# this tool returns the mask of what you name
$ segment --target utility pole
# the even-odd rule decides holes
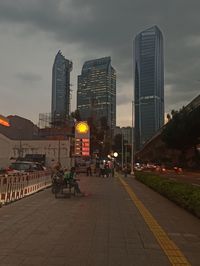
[[[125,147],[125,164],[127,167],[127,154],[128,156],[127,151],[127,146],[128,144],[126,142]]]
[[[59,136],[58,145],[58,162],[60,162],[60,138]]]
[[[123,133],[122,131],[121,145],[121,150],[122,154],[121,161],[122,170],[123,170],[124,164],[124,146],[123,148],[124,144],[123,141],[124,143],[123,138]]]
[[[133,123],[133,113],[134,105],[134,101],[132,101],[132,129],[131,134],[132,132],[131,137],[131,143],[132,141],[131,146],[131,174],[134,175],[134,134],[133,130],[134,132]]]

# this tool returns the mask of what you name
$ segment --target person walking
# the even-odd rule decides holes
[[[99,168],[100,166],[99,177],[104,177],[105,173],[105,165],[103,161],[101,161],[100,164]]]
[[[126,164],[124,168],[123,167],[124,177],[127,177],[128,173],[128,168]]]
[[[87,175],[88,176],[92,176],[91,163],[90,161],[86,161]]]

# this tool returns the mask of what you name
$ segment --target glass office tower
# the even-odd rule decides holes
[[[103,58],[87,61],[85,62],[82,69],[81,75],[78,76],[77,104],[77,109],[79,110],[82,120],[87,120],[90,116],[98,122],[102,117],[106,117],[109,127],[112,131],[116,125],[116,73],[114,69],[111,64],[111,57],[105,57]]]
[[[134,102],[135,106],[135,147],[136,151],[141,149],[147,140],[151,138],[156,132],[159,128],[163,126],[164,122],[164,66],[163,43],[163,38],[162,33],[158,27],[155,26],[143,31],[136,36],[135,41],[135,98]]]
[[[52,123],[54,124],[64,122],[69,117],[70,109],[70,73],[72,70],[72,62],[68,60],[62,55],[61,51],[59,51],[56,56],[54,62],[52,72],[52,102],[51,109]]]

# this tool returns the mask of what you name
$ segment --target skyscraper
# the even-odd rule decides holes
[[[156,132],[164,123],[164,66],[163,43],[163,38],[162,33],[156,25],[152,27],[143,31],[136,36],[135,41],[135,110],[135,149],[137,150],[141,149],[145,142],[153,136]]]
[[[52,103],[51,108],[52,122],[54,125],[62,123],[63,124],[65,120],[69,117],[70,107],[70,73],[72,69],[72,62],[68,60],[62,55],[61,51],[58,51],[58,52],[55,58],[52,71]]]
[[[85,62],[82,69],[81,75],[78,76],[77,106],[77,110],[78,109],[83,120],[87,120],[89,117],[93,117],[97,121],[104,117],[107,119],[108,125],[112,131],[116,124],[116,73],[114,69],[111,64],[111,57],[105,57],[103,58],[87,61]]]

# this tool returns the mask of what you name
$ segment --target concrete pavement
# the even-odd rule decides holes
[[[109,178],[89,177],[81,176],[80,187],[86,193],[86,197],[75,197],[59,199],[55,199],[50,189],[44,191],[4,207],[0,209],[0,266],[35,265],[60,265],[77,266],[81,265],[86,266],[107,266],[160,265],[171,265],[167,257],[128,194],[117,178]],[[199,220],[129,176],[126,180],[127,184],[132,188],[143,203],[153,215],[169,236],[178,246],[192,265],[199,265],[200,259],[200,222]]]

